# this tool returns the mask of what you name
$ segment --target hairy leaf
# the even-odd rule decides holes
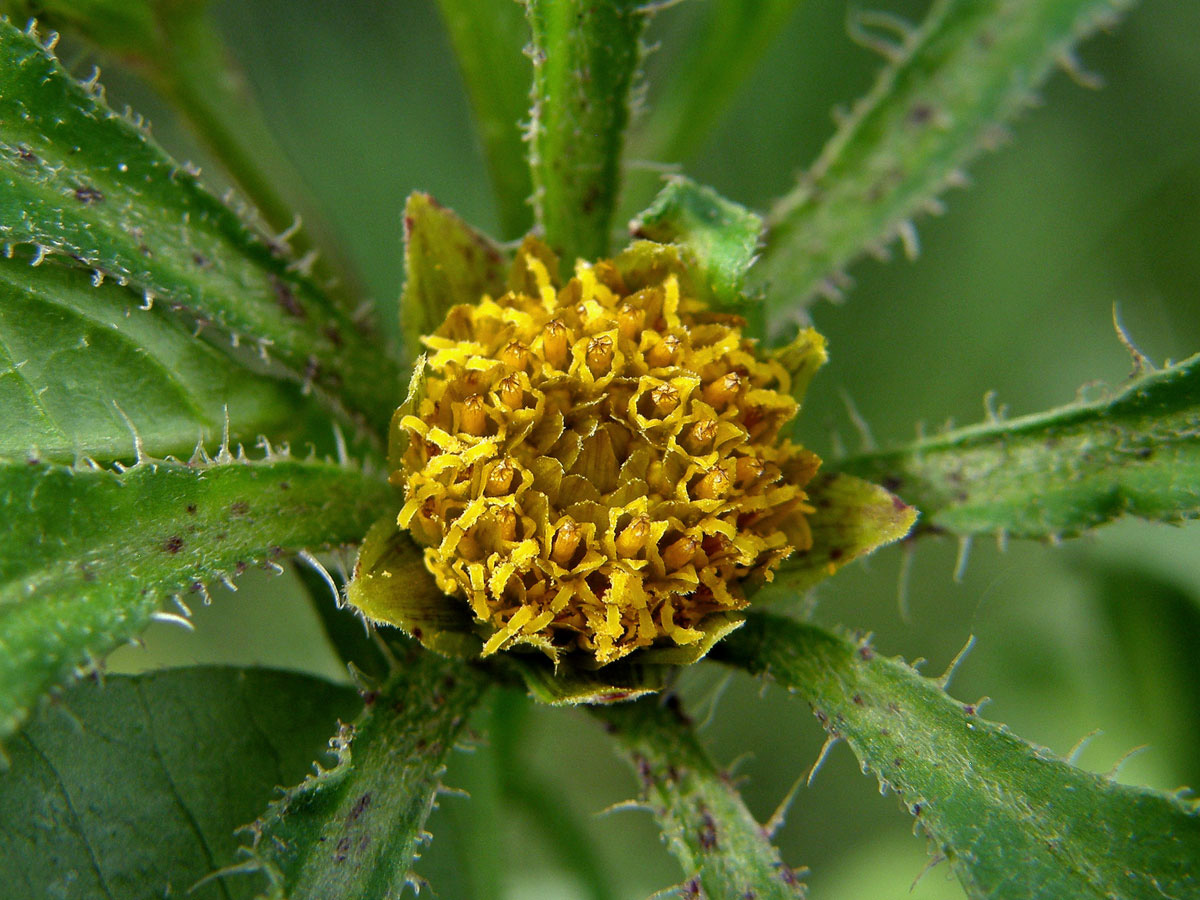
[[[922,511],[922,528],[968,535],[995,531],[1018,537],[1056,537],[1076,534],[1126,514],[1174,523],[1200,515],[1200,355],[1136,378],[1111,399],[1092,403],[1077,403],[1041,414],[955,430],[893,451],[863,456],[839,464],[839,468],[882,483]]]
[[[438,792],[445,759],[488,684],[479,672],[433,653],[421,652],[404,661],[384,684],[367,695],[367,707],[353,726],[345,728],[337,743],[339,761],[334,768],[321,771],[286,793],[254,826],[254,843],[250,851],[271,883],[265,897],[292,900],[399,896],[408,883],[419,884],[411,868],[427,836],[423,829]]]
[[[593,259],[607,255],[619,176],[619,161],[629,114],[630,91],[641,54],[640,39],[648,14],[644,0],[614,0],[605,4],[582,0],[524,0],[532,30],[534,72],[531,157],[535,212],[547,241],[568,271],[577,258]]]
[[[959,169],[980,151],[997,143],[1003,125],[1034,99],[1034,92],[1058,64],[1073,66],[1073,47],[1098,28],[1109,25],[1133,0],[936,0],[921,27],[913,28],[888,15],[864,15],[852,20],[853,35],[884,54],[888,61],[872,90],[859,102],[794,189],[774,203],[767,220],[769,230],[763,262],[755,274],[770,284],[776,308],[791,308],[822,293],[836,296],[844,268],[869,249],[881,252],[885,244],[900,235],[910,255],[917,251],[911,219],[925,208],[936,208],[935,195],[962,178]]]
[[[698,286],[701,298],[717,306],[734,307],[745,305],[743,286],[746,273],[755,260],[762,223],[757,215],[722,197],[714,190],[682,177],[671,178],[651,205],[630,226],[635,236],[662,243],[677,243],[685,257],[705,278]]]
[[[210,0],[0,0],[0,9],[18,23],[34,17],[45,27],[78,33],[104,52],[137,69],[184,117],[201,143],[208,149],[251,200],[270,228],[290,231],[289,245],[301,256],[319,247],[323,252],[314,262],[314,273],[335,298],[346,302],[362,293],[338,243],[298,174],[269,128],[241,72],[236,68],[209,11]],[[303,227],[293,229],[298,216]]]
[[[378,434],[384,434],[402,382],[397,366],[366,333],[298,271],[306,266],[290,259],[286,249],[259,236],[134,125],[111,111],[99,96],[99,88],[76,83],[33,37],[0,21],[0,241],[5,245],[36,245],[38,262],[46,253],[132,287],[131,306],[160,303],[221,332],[212,339],[232,354],[231,343],[244,339],[284,365],[293,375],[339,397]]]
[[[636,702],[595,708],[593,712],[604,721],[639,780],[640,800],[648,806],[661,826],[664,841],[685,872],[683,896],[723,898],[755,897],[761,900],[805,897],[805,892],[796,873],[782,862],[779,852],[745,806],[729,775],[718,770],[702,747],[681,710],[652,698]]]
[[[95,287],[86,273],[51,265],[29,266],[26,254],[10,260],[0,258],[0,422],[0,457],[71,461],[83,456],[102,461],[135,459],[134,431],[146,452],[157,456],[190,454],[198,442],[219,439],[228,417],[231,440],[251,441],[264,432],[277,440],[314,441],[324,450],[332,450],[333,433],[322,410],[296,386],[250,372],[208,344],[195,340],[191,331],[162,309],[130,312],[128,292],[111,282]]]
[[[408,199],[405,209],[405,247],[406,281],[401,301],[400,316],[409,361],[415,360],[421,351],[420,337],[434,332],[442,323],[450,309],[455,305],[477,303],[485,293],[496,296],[504,290],[508,260],[496,244],[424,193],[413,193]]]
[[[496,198],[503,238],[514,239],[529,231],[532,225],[531,193],[532,189],[526,146],[521,124],[528,114],[528,102],[532,69],[523,49],[529,41],[529,30],[518,3],[489,0],[439,0],[439,6],[453,45],[486,155],[489,173]]]
[[[924,678],[902,662],[878,656],[870,644],[852,642],[811,625],[758,614],[716,650],[722,658],[769,677],[806,698],[831,736],[844,739],[863,763],[900,796],[932,841],[936,852],[947,857],[972,900],[1026,900],[1032,898],[1119,897],[1123,900],[1196,896],[1200,889],[1200,817],[1194,804],[1147,789],[1126,786],[1076,768],[978,716],[975,707],[956,702],[943,691],[944,681]]]
[[[133,676],[110,676],[101,683],[80,683],[43,711],[7,747],[11,765],[0,779],[0,879],[7,900],[43,900],[54,897],[156,900],[165,896],[185,896],[199,900],[252,897],[255,880],[243,877],[196,884],[216,870],[238,862],[236,831],[256,818],[281,785],[298,781],[324,751],[338,720],[352,717],[360,704],[355,692],[306,675],[253,669],[194,667]]]
[[[653,114],[645,117],[632,139],[637,158],[668,162],[685,162],[700,148],[768,47],[803,0],[711,0],[704,5],[704,20],[699,34],[693,38],[680,61],[674,64],[661,91],[656,92]]]
[[[223,454],[216,462],[195,464],[147,461],[122,472],[20,462],[0,464],[0,527],[6,538],[0,545],[0,737],[12,732],[42,693],[83,664],[139,634],[159,611],[164,598],[173,594],[200,597],[208,580],[235,575],[249,564],[268,563],[291,551],[358,540],[380,508],[394,501],[390,487],[380,478],[331,462],[278,458],[246,463]]]

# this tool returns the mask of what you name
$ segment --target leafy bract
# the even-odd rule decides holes
[[[0,422],[0,457],[68,462],[85,456],[98,461],[135,459],[134,432],[147,454],[188,456],[198,442],[214,443],[228,423],[230,439],[250,441],[267,432],[276,440],[314,441],[324,450],[332,450],[332,431],[322,410],[296,386],[251,372],[208,344],[195,340],[192,332],[163,309],[130,312],[128,292],[111,281],[95,287],[86,273],[53,265],[29,266],[27,253],[0,261]]]
[[[406,530],[401,530],[396,523],[396,513],[392,512],[373,524],[363,540],[347,592],[348,602],[370,622],[398,627],[431,649],[449,655],[478,658],[483,641],[475,632],[467,604],[444,594],[426,568],[422,551]]]
[[[420,353],[420,336],[431,334],[439,328],[451,308],[457,304],[476,303],[486,294],[496,296],[503,291],[509,261],[496,244],[425,194],[415,193],[408,198],[405,209],[405,248],[406,280],[401,302],[401,323],[410,362]]]
[[[1026,900],[1032,898],[1119,897],[1128,900],[1196,896],[1200,888],[1200,820],[1195,803],[1143,788],[1126,786],[1074,767],[978,716],[976,707],[956,702],[943,691],[944,680],[928,680],[900,661],[879,656],[868,643],[856,643],[808,624],[757,614],[717,650],[721,657],[772,679],[807,699],[831,737],[844,739],[862,762],[901,797],[939,854],[947,858],[972,900]]]
[[[630,110],[630,91],[641,54],[640,37],[649,14],[644,0],[615,0],[603,4],[580,0],[525,0],[533,41],[534,78],[531,135],[531,159],[535,213],[547,242],[569,272],[578,258],[595,259],[607,255],[619,177],[619,161]]]
[[[1132,0],[936,0],[922,25],[914,28],[891,16],[864,14],[852,19],[852,33],[867,45],[880,50],[888,60],[871,91],[857,104],[795,188],[772,205],[767,220],[769,230],[762,264],[755,274],[769,284],[774,309],[788,309],[823,293],[837,296],[846,266],[871,249],[882,252],[884,245],[899,235],[911,255],[917,251],[911,219],[925,208],[937,209],[936,194],[963,179],[958,169],[983,149],[995,144],[1004,124],[1035,99],[1034,92],[1059,63],[1074,68],[1073,46],[1131,5]]]
[[[630,225],[634,236],[665,244],[678,244],[684,259],[694,273],[693,282],[701,298],[718,307],[736,307],[744,305],[743,285],[746,272],[755,260],[762,223],[757,215],[722,197],[714,190],[682,177],[673,177],[652,204]]]
[[[907,535],[917,518],[917,510],[880,486],[843,473],[820,474],[806,488],[809,503],[815,510],[806,517],[813,536],[811,548],[795,553],[784,562],[768,590],[771,595],[783,591],[793,594],[809,588],[833,574],[843,566]]]
[[[105,106],[97,86],[77,84],[31,34],[0,21],[0,244],[33,244],[38,262],[47,254],[55,261],[76,265],[131,287],[130,307],[161,304],[197,322],[228,353],[242,339],[288,369],[293,376],[338,397],[378,434],[384,434],[401,381],[398,368],[369,335],[301,273],[306,263],[292,259],[285,247],[261,237],[134,125]]]
[[[7,747],[10,766],[0,777],[0,878],[6,900],[45,900],[50,897],[111,898],[150,900],[174,895],[206,900],[252,897],[255,879],[243,877],[198,884],[216,870],[238,862],[236,831],[257,817],[279,786],[299,780],[324,751],[338,720],[352,717],[360,704],[353,690],[304,675],[255,669],[196,667],[132,676],[110,676],[101,683],[80,683],[43,711]]]
[[[289,552],[358,540],[380,507],[391,501],[391,490],[382,479],[336,463],[278,458],[257,462],[241,461],[224,454],[216,461],[193,464],[147,460],[127,470],[91,469],[21,461],[0,464],[0,527],[6,538],[0,545],[0,737],[11,733],[41,694],[80,666],[138,635],[160,611],[163,599],[173,594],[200,600],[210,579],[236,576],[245,566],[269,563]]]
[[[1200,355],[1135,378],[1110,399],[1090,403],[1077,403],[1044,413],[960,429],[922,440],[901,449],[849,459],[838,467],[883,484],[923,511],[922,528],[964,535],[997,532],[1017,537],[1056,537],[1073,535],[1125,515],[1176,523],[1200,515]]]
[[[431,653],[418,653],[400,663],[389,679],[366,695],[367,707],[353,725],[345,728],[335,742],[337,765],[311,776],[284,794],[253,827],[250,854],[255,865],[268,877],[269,888],[262,896],[275,900],[328,900],[332,898],[399,897],[407,884],[421,884],[411,869],[427,836],[423,828],[441,785],[444,761],[486,689],[487,681],[478,671]]]
[[[662,831],[662,838],[685,872],[681,895],[726,898],[754,897],[763,900],[785,900],[807,896],[797,874],[783,863],[766,830],[752,817],[728,774],[719,771],[701,745],[686,717],[675,707],[652,698],[634,703],[597,707],[592,711],[605,723],[639,780],[640,801],[653,813]]]

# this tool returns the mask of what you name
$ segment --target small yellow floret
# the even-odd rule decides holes
[[[464,597],[486,634],[485,655],[524,642],[553,656],[580,650],[601,666],[642,647],[695,644],[706,616],[746,606],[740,583],[749,574],[766,578],[782,558],[811,544],[803,489],[820,463],[814,455],[777,437],[798,407],[789,393],[789,374],[777,361],[760,359],[737,317],[713,313],[682,292],[677,274],[623,275],[611,261],[577,265],[575,277],[559,287],[533,244],[519,254],[514,282],[523,288],[452,308],[444,324],[424,341],[428,349],[419,397],[398,423],[408,445],[395,478],[407,492],[398,523],[426,546],[426,562],[442,589]]]

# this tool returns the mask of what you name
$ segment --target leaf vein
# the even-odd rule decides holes
[[[54,764],[46,754],[36,743],[30,735],[26,734],[25,739],[32,750],[43,762],[54,779],[66,804],[66,808],[72,819],[76,830],[80,837],[96,876],[99,885],[109,900],[117,900],[107,883],[96,856],[86,834],[82,819],[79,815],[66,785]]]

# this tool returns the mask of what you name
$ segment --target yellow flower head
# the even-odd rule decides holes
[[[394,426],[395,482],[404,486],[406,500],[397,522],[425,547],[425,562],[444,592],[464,598],[487,636],[484,655],[519,644],[535,645],[556,660],[565,652],[581,651],[602,666],[640,648],[694,644],[704,636],[699,626],[708,615],[746,606],[740,582],[749,575],[767,579],[782,558],[811,544],[804,487],[819,466],[817,456],[778,437],[796,411],[787,371],[778,361],[759,359],[737,316],[710,312],[687,292],[682,270],[661,254],[629,253],[615,261],[581,262],[565,286],[555,279],[556,263],[545,248],[530,239],[518,254],[507,294],[453,307],[439,329],[423,340],[427,351],[417,389]]]

